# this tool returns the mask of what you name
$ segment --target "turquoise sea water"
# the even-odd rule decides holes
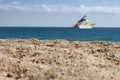
[[[60,39],[64,39],[72,41],[97,41],[95,40],[100,41],[109,41],[120,42],[120,28],[101,28],[85,29],[76,29],[72,28],[60,27],[0,27],[0,39],[13,38],[19,38],[24,39],[35,38],[45,40],[51,40]]]

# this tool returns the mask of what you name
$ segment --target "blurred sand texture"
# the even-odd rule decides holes
[[[77,41],[57,40],[48,40],[28,39],[0,39],[0,80],[120,80],[120,42],[114,42],[94,41],[87,41],[89,42],[83,41],[85,42]]]

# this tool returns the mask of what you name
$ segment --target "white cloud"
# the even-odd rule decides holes
[[[12,4],[16,4],[15,5],[19,4],[19,2],[13,1]]]
[[[0,10],[13,11],[17,10],[18,11],[24,11],[28,12],[26,11],[37,12],[55,12],[68,13],[72,13],[70,12],[76,13],[74,12],[83,13],[101,13],[116,14],[120,14],[120,7],[108,7],[100,6],[88,7],[83,5],[79,6],[75,6],[61,5],[49,5],[43,4],[39,5],[35,4],[37,5],[21,5],[17,2],[13,2],[13,4],[0,5]],[[14,5],[15,4],[17,5]]]

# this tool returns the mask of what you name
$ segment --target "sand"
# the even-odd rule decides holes
[[[120,80],[120,42],[108,42],[100,41],[84,42],[77,41],[57,40],[47,40],[29,39],[0,39],[0,80]]]

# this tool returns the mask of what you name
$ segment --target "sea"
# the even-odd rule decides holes
[[[116,42],[120,42],[120,28],[101,28],[101,27],[89,29],[77,29],[69,27],[0,27],[0,39],[7,39],[12,38],[27,39],[36,38],[42,40],[52,40],[63,39],[71,41],[105,41]]]

